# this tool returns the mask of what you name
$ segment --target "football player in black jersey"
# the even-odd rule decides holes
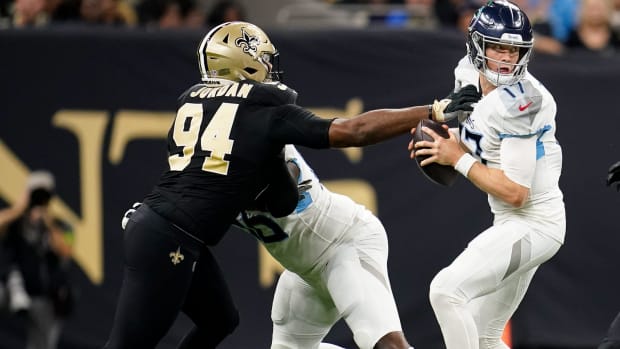
[[[364,146],[406,133],[421,120],[437,113],[428,105],[398,109],[386,109],[369,111],[351,119],[323,119],[296,105],[297,92],[278,82],[278,53],[266,34],[257,26],[244,22],[228,22],[213,28],[202,40],[197,51],[202,82],[191,87],[179,97],[176,117],[168,135],[169,170],[162,175],[159,182],[127,222],[125,233],[124,280],[121,288],[114,322],[106,348],[154,348],[172,325],[181,310],[188,315],[196,326],[182,341],[180,348],[213,348],[238,325],[238,314],[221,271],[208,247],[217,244],[241,210],[253,206],[253,201],[263,193],[274,175],[288,173],[280,155],[285,144],[295,144],[313,148]],[[453,103],[444,107],[445,111],[458,109],[469,110],[477,98],[456,98]],[[283,216],[293,211],[297,201],[296,195],[292,200],[285,200],[271,212]],[[292,183],[291,190],[297,195],[296,183]]]

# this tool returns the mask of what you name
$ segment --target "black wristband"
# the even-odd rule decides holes
[[[429,104],[428,107],[428,111],[429,113],[428,118],[432,120],[433,119],[433,115],[432,113],[433,109],[433,105],[431,104]]]

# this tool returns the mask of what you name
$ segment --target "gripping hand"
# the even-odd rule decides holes
[[[453,92],[445,98],[441,100],[435,100],[432,106],[432,112],[433,120],[441,122],[447,122],[459,116],[459,120],[464,119],[473,111],[473,104],[477,103],[481,97],[481,94],[474,85],[468,85],[455,92]]]
[[[620,191],[620,161],[614,164],[610,167],[608,171],[607,182],[607,186],[611,186],[616,183],[616,190]]]

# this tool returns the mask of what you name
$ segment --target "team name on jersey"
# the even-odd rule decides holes
[[[209,98],[224,96],[243,98],[247,98],[251,89],[255,86],[250,84],[237,82],[235,83],[219,87],[202,87],[197,90],[190,93],[190,97]]]

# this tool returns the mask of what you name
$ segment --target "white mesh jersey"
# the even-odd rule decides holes
[[[547,89],[528,72],[525,77],[513,85],[498,87],[480,100],[475,107],[471,115],[460,124],[460,138],[474,156],[484,164],[491,168],[503,169],[500,151],[503,140],[512,137],[527,138],[536,136],[536,166],[531,183],[522,184],[530,188],[530,193],[526,204],[520,208],[515,208],[489,194],[488,200],[492,211],[498,220],[514,215],[537,222],[543,227],[543,231],[559,242],[564,242],[565,224],[565,213],[562,193],[558,184],[562,168],[562,150],[555,136],[556,128],[555,118],[557,109],[555,100]],[[459,63],[455,71],[455,85],[457,89],[468,84],[478,85],[479,74],[466,56]]]

